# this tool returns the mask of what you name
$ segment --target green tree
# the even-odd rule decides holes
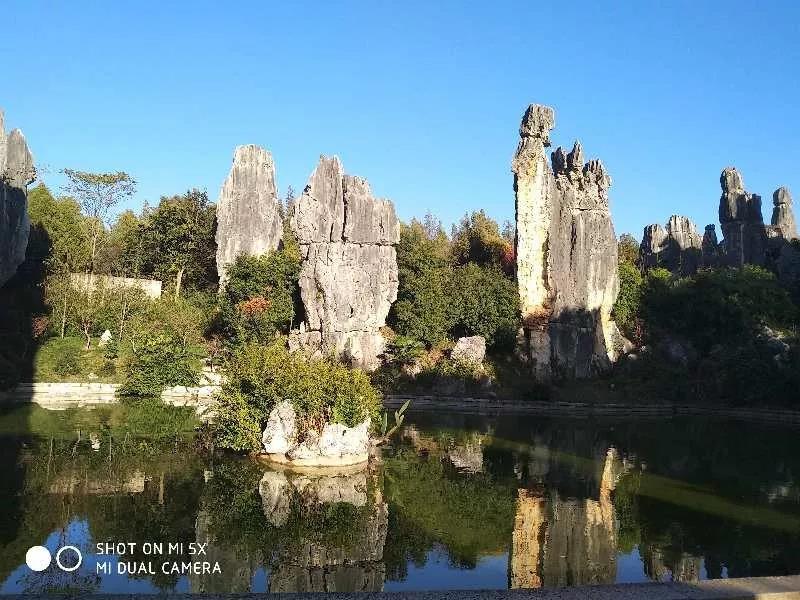
[[[70,169],[63,169],[63,173],[67,178],[68,182],[64,190],[78,201],[87,219],[87,229],[89,249],[89,272],[94,273],[97,265],[97,260],[110,211],[115,206],[135,193],[136,183],[127,173],[121,172],[97,174]]]
[[[450,251],[449,241],[440,224],[429,215],[424,223],[414,220],[408,225],[401,224],[400,239],[397,249],[398,275],[399,280],[397,301],[393,304],[389,317],[389,323],[399,333],[432,345],[446,338],[451,326],[447,293],[447,285],[452,269],[449,263]]]
[[[106,242],[100,254],[100,260],[104,271],[117,275],[137,277],[141,274],[142,258],[142,224],[138,216],[131,210],[126,210],[120,214],[106,236]]]
[[[639,244],[632,234],[624,233],[619,237],[618,244],[618,260],[620,264],[625,263],[635,266],[639,264]]]
[[[638,340],[637,324],[640,317],[642,295],[643,291],[643,278],[641,273],[635,265],[625,260],[620,260],[618,269],[620,286],[618,296],[613,308],[612,316],[625,335]]]
[[[240,255],[229,268],[221,303],[223,325],[229,337],[238,342],[250,340],[270,341],[277,332],[288,333],[294,319],[296,302],[299,295],[298,281],[300,266],[299,246],[288,236],[283,248],[259,257]]]
[[[77,203],[71,198],[54,198],[48,188],[42,182],[28,193],[28,211],[31,223],[31,235],[27,251],[27,257],[29,261],[41,264],[48,273],[60,273],[85,270],[89,261],[88,243],[85,234],[85,220]]]
[[[193,189],[182,195],[163,197],[155,209],[144,214],[138,234],[140,242],[130,250],[141,259],[143,272],[162,280],[174,279],[174,295],[178,298],[185,283],[196,289],[207,289],[216,285],[217,279],[215,256],[216,250],[215,236],[216,224],[216,208],[209,202],[206,192]]]
[[[456,265],[464,265],[470,263],[486,266],[493,265],[507,266],[504,262],[504,258],[507,254],[511,245],[501,234],[497,223],[481,210],[464,216],[458,226],[453,227],[452,244],[452,256]]]
[[[514,282],[508,279],[498,266],[483,267],[476,264],[468,264],[455,269],[449,285],[450,291],[448,297],[451,314],[451,332],[454,337],[480,335],[486,338],[487,346],[506,350],[513,347],[520,321],[518,290]]]

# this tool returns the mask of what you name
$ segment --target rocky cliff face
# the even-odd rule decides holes
[[[702,262],[703,239],[697,233],[694,223],[686,217],[673,214],[664,228],[657,224],[648,225],[644,229],[642,242],[640,246],[640,257],[642,265],[646,268],[661,267],[686,275],[696,272]]]
[[[774,205],[771,222],[772,227],[779,229],[781,234],[784,239],[789,240],[798,239],[797,230],[792,207],[793,203],[791,195],[789,191],[786,187],[779,187],[773,194],[773,203]]]
[[[20,264],[24,261],[28,240],[30,225],[27,209],[27,186],[35,179],[35,170],[32,157],[21,130],[15,129],[7,136],[4,125],[4,113],[0,109],[0,287],[13,276]]]
[[[217,206],[217,228],[216,235],[217,249],[216,260],[220,281],[223,285],[227,267],[234,262],[237,256],[242,254],[258,256],[278,248],[282,237],[282,226],[275,180],[275,170],[271,153],[255,145],[245,145],[235,148],[233,163],[229,174],[222,187]]]
[[[765,261],[767,238],[763,220],[760,196],[745,191],[742,176],[734,167],[725,168],[720,177],[722,192],[719,205],[719,218],[724,238],[722,252],[723,262],[730,266],[740,267],[746,264],[763,265]]]
[[[383,339],[379,332],[397,295],[398,277],[395,246],[399,240],[399,223],[392,203],[388,200],[374,198],[368,183],[364,178],[345,175],[338,157],[321,157],[303,193],[293,207],[292,226],[300,244],[302,260],[299,284],[305,313],[300,329],[290,336],[290,347],[307,347],[325,353],[332,351],[349,360],[355,365],[370,368],[377,366],[377,357],[383,350]]]
[[[531,104],[524,115],[520,129],[520,141],[512,163],[516,201],[516,265],[524,327],[521,343],[523,357],[530,361],[535,374],[539,379],[587,377],[606,368],[615,358],[623,340],[611,318],[611,309],[618,293],[617,246],[609,209],[607,192],[611,181],[600,160],[584,162],[582,147],[577,142],[569,154],[559,147],[551,156],[552,168],[545,155],[545,148],[550,145],[549,132],[554,127],[554,114],[552,108]]]

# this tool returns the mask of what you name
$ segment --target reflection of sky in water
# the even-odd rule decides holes
[[[438,549],[428,552],[425,565],[421,568],[409,564],[407,578],[403,581],[386,581],[384,591],[412,591],[462,589],[504,589],[508,587],[508,554],[480,558],[475,568],[467,570],[452,566],[446,553]]]
[[[50,550],[53,560],[49,568],[40,573],[32,572],[25,563],[25,557],[21,556],[21,563],[0,586],[0,593],[7,594],[24,592],[31,589],[40,589],[45,581],[62,585],[95,577],[97,562],[108,562],[110,574],[99,574],[99,585],[86,591],[113,593],[157,593],[161,591],[147,579],[130,578],[126,575],[117,574],[118,555],[97,555],[93,552],[95,547],[89,531],[89,524],[84,520],[72,519],[64,530],[58,530],[51,533],[43,544]],[[63,545],[73,545],[79,548],[83,556],[83,562],[79,569],[71,573],[64,573],[55,564],[55,553]],[[189,583],[187,577],[181,577],[173,591],[178,592],[189,592]],[[156,569],[164,559],[154,555],[153,562]]]

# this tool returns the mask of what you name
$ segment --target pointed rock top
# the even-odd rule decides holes
[[[552,108],[547,106],[536,104],[530,104],[523,117],[520,127],[520,135],[522,138],[529,137],[540,138],[545,146],[550,146],[549,132],[554,128],[554,112]]]
[[[559,146],[551,155],[551,159],[553,172],[557,175],[561,174],[565,174],[567,171],[567,156],[562,147]]]
[[[584,158],[582,146],[580,142],[576,140],[571,151],[567,154],[567,167],[570,172],[580,172],[584,165]]]

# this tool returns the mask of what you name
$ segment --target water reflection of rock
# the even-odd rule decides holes
[[[284,527],[289,521],[293,505],[299,504],[301,515],[322,505],[344,503],[363,510],[361,518],[353,521],[345,544],[302,537],[281,553],[271,572],[268,592],[365,592],[382,590],[385,577],[383,555],[388,523],[388,508],[378,486],[370,486],[369,478],[373,476],[367,469],[358,472],[329,475],[308,475],[266,471],[259,485],[265,516],[270,523],[277,527]]]
[[[510,588],[531,588],[588,584],[611,583],[615,582],[618,525],[611,496],[623,467],[615,450],[609,449],[603,462],[598,500],[563,498],[555,489],[545,491],[544,487],[518,490],[518,495],[509,568]]]
[[[649,546],[641,550],[645,574],[651,579],[657,581],[671,581],[685,583],[691,583],[699,581],[703,562],[702,558],[683,552],[675,556],[666,556],[664,550],[653,546]]]
[[[196,540],[200,543],[207,544],[206,553],[201,560],[212,563],[219,562],[221,573],[199,574],[189,574],[190,589],[192,593],[240,593],[250,592],[252,579],[255,572],[259,565],[259,561],[245,553],[240,552],[235,548],[217,541],[211,532],[212,516],[208,510],[201,508],[198,512],[196,522]]]
[[[467,473],[478,473],[483,472],[483,451],[484,435],[474,431],[466,432],[464,436],[460,436],[458,440],[452,439],[445,441],[426,435],[413,425],[408,425],[401,430],[403,439],[409,441],[417,451],[434,452],[443,451],[448,460],[457,470]]]

